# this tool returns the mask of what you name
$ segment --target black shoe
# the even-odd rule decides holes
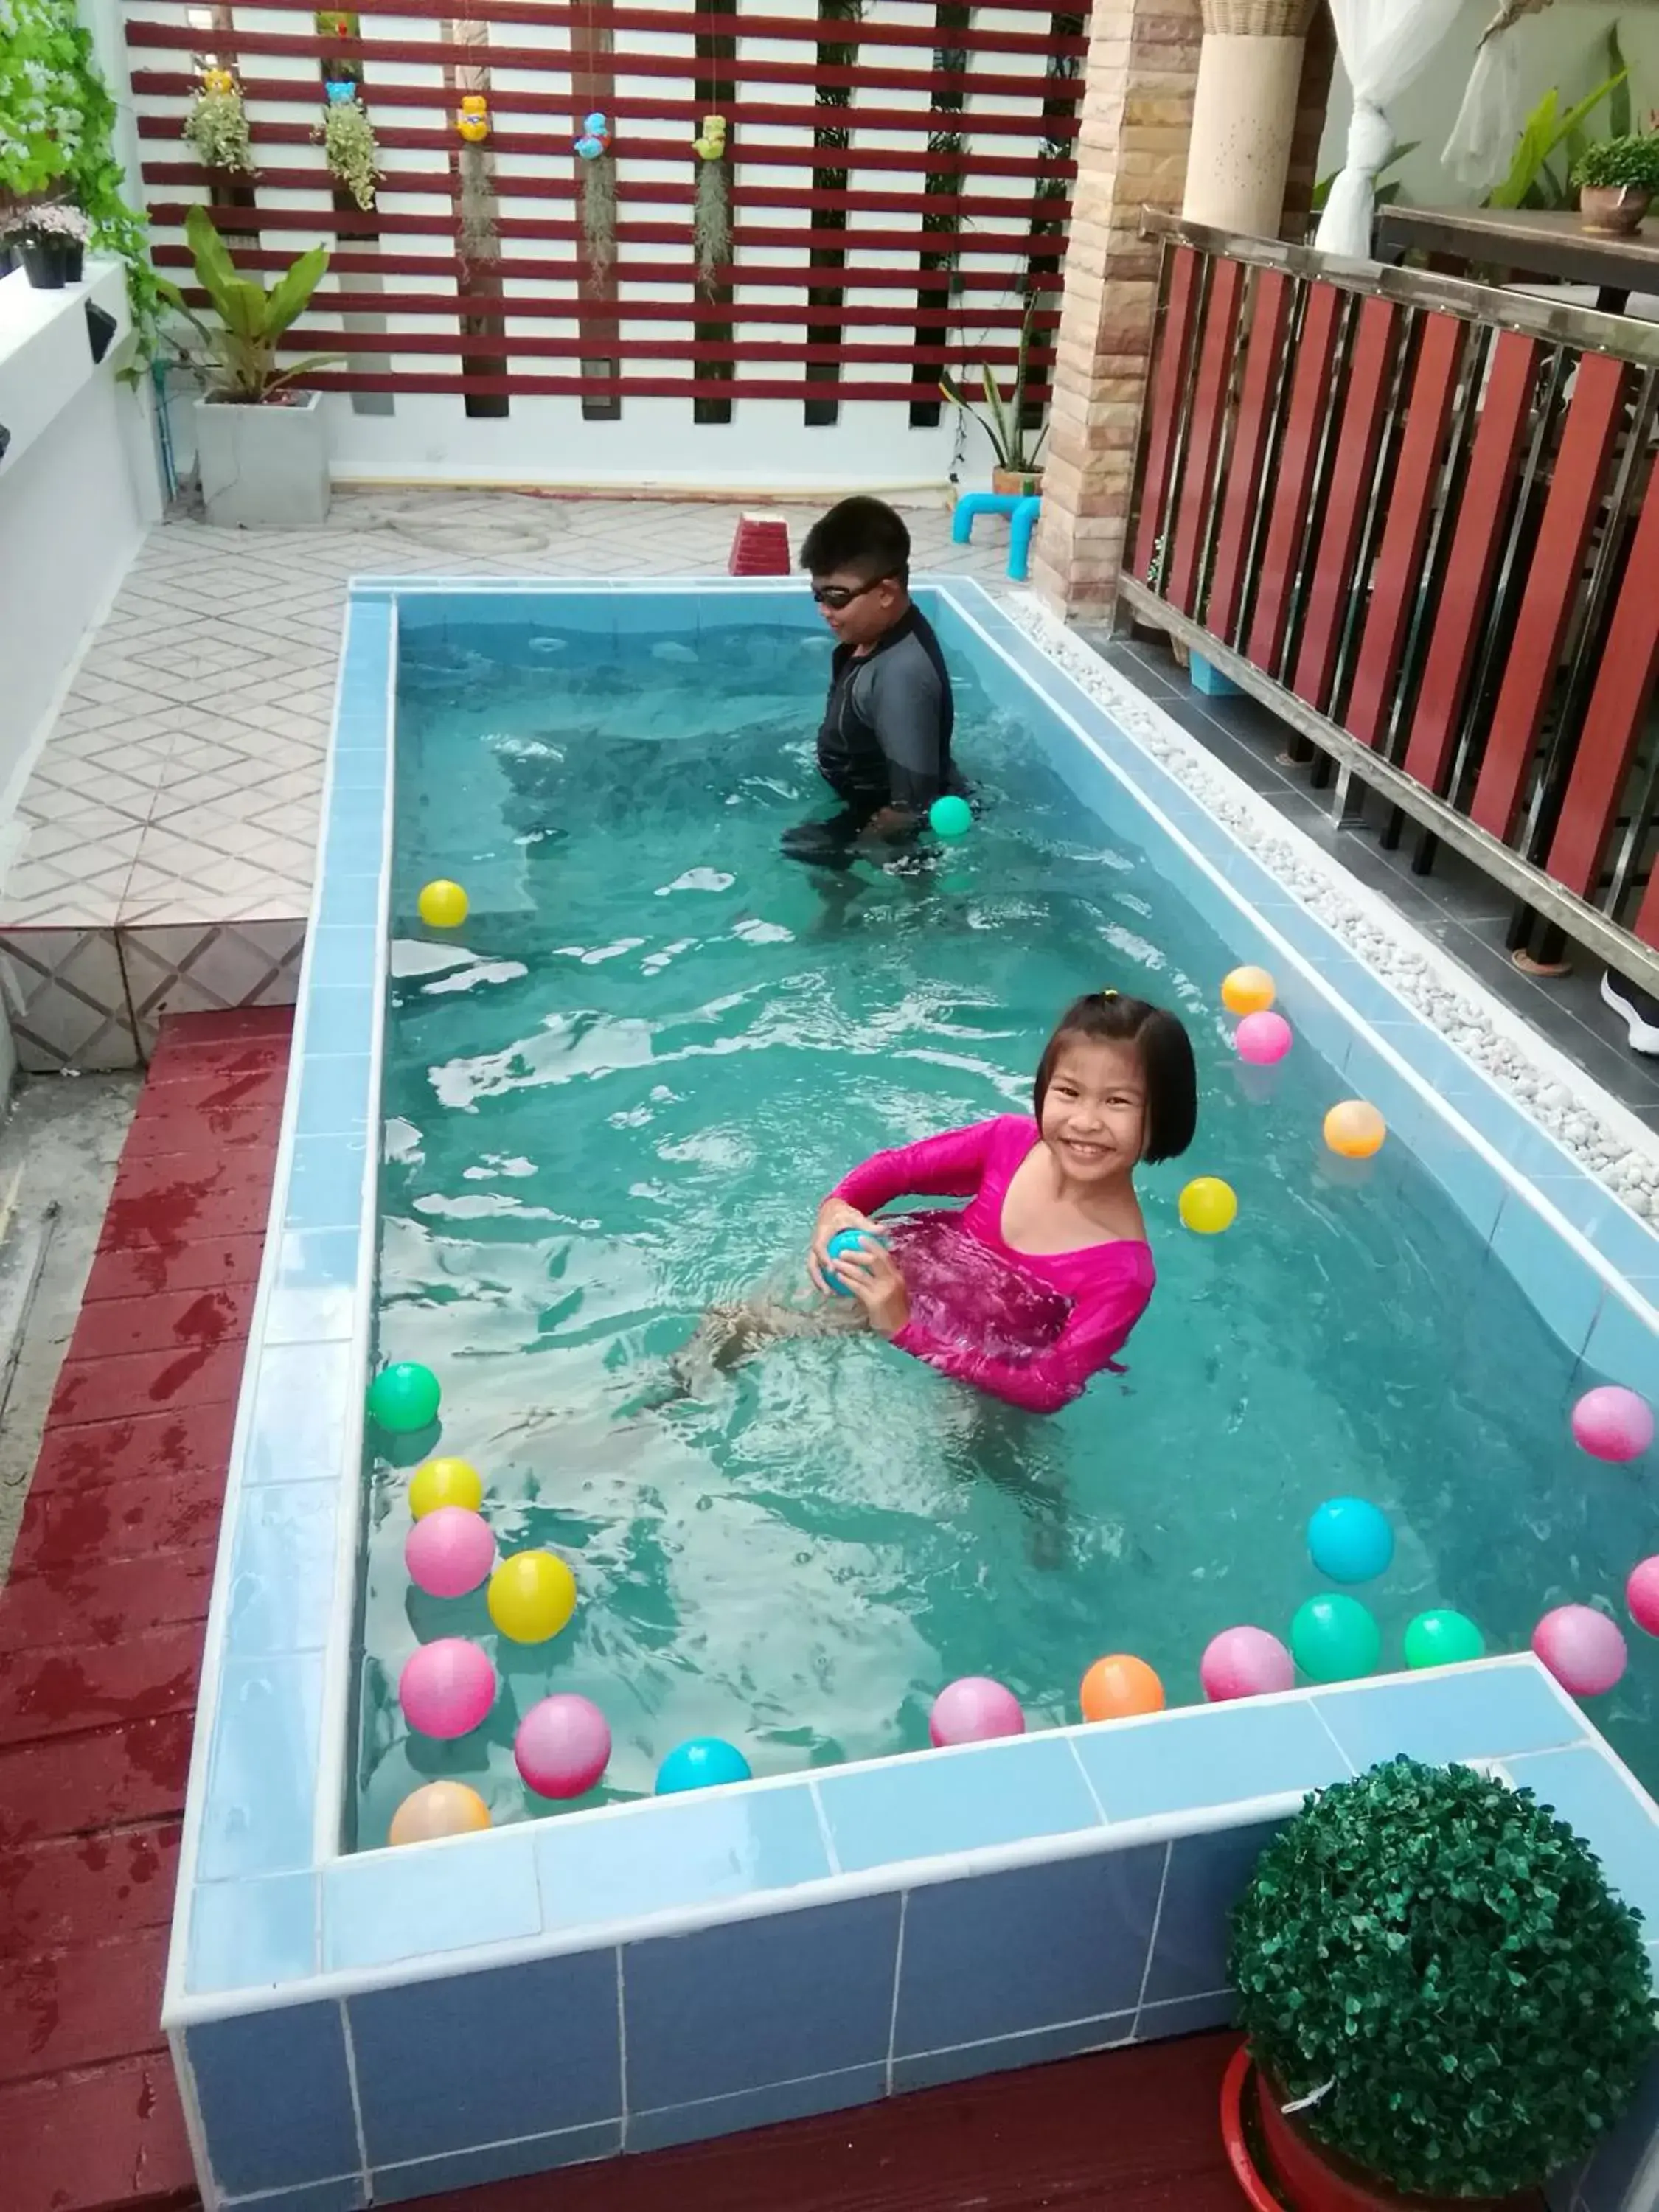
[[[1622,1017],[1627,1025],[1629,1048],[1641,1054],[1659,1056],[1659,998],[1607,970],[1601,980],[1601,994],[1606,1004]]]

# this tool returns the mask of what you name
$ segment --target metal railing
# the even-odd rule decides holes
[[[1629,975],[1659,988],[1659,738],[1651,715],[1659,639],[1659,326],[1528,295],[1207,230],[1148,211],[1143,227],[1164,241],[1160,301],[1120,605],[1178,638],[1277,713],[1348,779],[1373,788],[1420,829],[1419,866],[1439,840],[1466,854],[1522,901],[1510,945],[1564,931]]]

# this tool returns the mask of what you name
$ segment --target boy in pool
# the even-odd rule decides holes
[[[842,501],[816,523],[804,542],[801,563],[811,576],[813,596],[836,641],[829,696],[817,740],[818,769],[841,805],[833,817],[792,828],[781,839],[784,855],[811,865],[843,870],[861,853],[881,858],[913,842],[934,799],[965,789],[952,763],[953,704],[949,675],[933,628],[911,601],[908,590],[909,533],[899,514],[878,499],[859,496]]]

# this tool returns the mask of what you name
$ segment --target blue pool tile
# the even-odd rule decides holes
[[[234,2212],[242,2204],[257,2212],[362,2212],[368,2202],[361,2176],[351,2174],[295,2189],[262,2194],[256,2197],[226,2199],[227,2212]]]
[[[807,2118],[879,2100],[886,2093],[886,2068],[884,2063],[856,2067],[803,2081],[775,2084],[664,2110],[629,2113],[626,2145],[630,2154],[648,2152],[744,2130]]]
[[[907,1898],[895,2051],[911,2054],[1057,2026],[1133,2008],[1139,1998],[1166,1854],[1162,1844],[1125,1851],[1109,1851],[918,1888]]]
[[[822,632],[826,650],[834,643],[803,581],[782,590],[744,589],[710,591],[699,595],[697,611],[698,633],[705,641],[718,641],[721,633],[739,629],[773,628],[794,631],[805,637]]]
[[[376,928],[370,922],[339,923],[326,921],[310,932],[308,982],[311,991],[375,991],[380,983]],[[361,1055],[368,1052],[367,1038],[349,1049]],[[326,1049],[308,1038],[307,1043],[307,1053],[319,1053]]]
[[[338,1550],[338,1485],[332,1480],[267,1484],[247,1490],[238,1516],[228,1601],[228,1646],[232,1656],[252,1660],[269,1654],[320,1650],[327,1638]]]
[[[315,1875],[295,1872],[250,1881],[198,1883],[192,1895],[186,1986],[195,1993],[283,1985],[316,1972],[318,1893]]]
[[[1639,1389],[1659,1370],[1659,1340],[1648,1322],[1613,1288],[1606,1285],[1583,1355],[1585,1364],[1600,1375],[1633,1389]]]
[[[266,1345],[274,1346],[339,1340],[350,1336],[356,1299],[360,1229],[342,1227],[330,1230],[286,1231],[281,1238],[276,1273],[269,1287],[264,1334]]]
[[[1136,2019],[1133,2009],[1102,2017],[1073,2022],[1061,2027],[939,2051],[895,2058],[892,2085],[896,2093],[930,2087],[1043,2063],[1127,2042]]]
[[[341,1858],[325,1868],[323,1879],[323,1960],[325,1971],[375,1966],[415,1956],[533,1936],[540,1925],[533,1841],[528,1832],[495,1838],[479,1848],[404,1849],[387,1854]]]
[[[354,2120],[340,2009],[334,2002],[269,2009],[188,2028],[185,2043],[216,2181],[228,2197],[325,2180],[361,2171],[362,2157]]]
[[[1423,1092],[1372,1037],[1355,1031],[1341,1063],[1344,1090],[1350,1096],[1366,1099],[1383,1115],[1392,1143],[1413,1152],[1432,1109]]]
[[[1500,1212],[1512,1186],[1498,1167],[1479,1150],[1462,1130],[1430,1105],[1422,1114],[1411,1138],[1411,1152],[1417,1164],[1451,1200],[1482,1245],[1490,1242]]]
[[[1554,1693],[1535,1663],[1434,1671],[1413,1680],[1395,1680],[1321,1693],[1313,1700],[1357,1772],[1401,1754],[1442,1764],[1559,1747],[1581,1739],[1584,1726]]]
[[[371,1120],[371,1061],[366,1050],[356,1054],[306,1054],[300,1072],[300,1090],[295,1128],[301,1138],[364,1131]]]
[[[384,702],[377,710],[364,708],[340,712],[335,721],[331,741],[332,755],[337,769],[348,761],[370,764],[374,775],[384,775],[389,750],[389,731]]]
[[[1493,1257],[1514,1279],[1548,1328],[1574,1355],[1583,1353],[1601,1303],[1602,1279],[1519,1191],[1511,1188],[1499,1213],[1490,1246]]]
[[[1062,1738],[1038,1736],[912,1760],[887,1761],[851,1772],[823,1774],[817,1784],[837,1856],[842,1869],[853,1873],[899,1860],[921,1858],[1100,1826],[1099,1815],[1066,1741]]]
[[[1596,1748],[1587,1747],[1505,1760],[1506,1769],[1516,1786],[1528,1788],[1595,1850],[1613,1888],[1643,1916],[1649,1936],[1659,1936],[1659,1825],[1624,1773]]]
[[[1346,1013],[1314,980],[1290,963],[1269,957],[1267,962],[1276,979],[1278,1007],[1290,1023],[1300,1045],[1325,1060],[1333,1072],[1343,1071],[1356,1042],[1353,1025]],[[1230,941],[1230,949],[1236,951],[1240,939],[1236,934]],[[1338,1087],[1346,1089],[1346,1077]]]
[[[351,1227],[362,1221],[368,1158],[367,1131],[296,1137],[292,1147],[283,1218],[285,1229],[316,1231]]]
[[[371,865],[363,871],[325,869],[321,878],[315,912],[316,921],[325,925],[372,922],[378,918],[381,907],[381,884],[377,866]],[[360,1036],[341,1048],[348,1050],[361,1049],[362,1040]]]
[[[375,2170],[373,2176],[375,2206],[414,2201],[441,2191],[458,2191],[619,2155],[622,2146],[622,2125],[619,2119],[549,2135]]]
[[[1171,1844],[1152,1956],[1143,1990],[1143,2002],[1152,2004],[1212,1995],[1227,1986],[1226,1959],[1231,1911],[1252,1875],[1262,1851],[1278,1832],[1278,1824],[1272,1822],[1176,1838]]]
[[[1164,2002],[1144,2004],[1135,2021],[1135,2041],[1146,2042],[1231,2027],[1235,2021],[1236,2000],[1232,1992],[1225,1988],[1215,1991]]]
[[[619,2118],[622,2101],[616,1953],[607,1949],[362,1993],[347,2002],[368,2162],[376,2168]],[[443,2053],[441,2094],[433,2094],[433,2053]]]
[[[200,1834],[198,1878],[208,1881],[308,1869],[312,1863],[313,1803],[319,1739],[323,1668],[320,1651],[246,1660],[228,1657],[222,1667]]]
[[[388,770],[386,747],[365,744],[360,746],[341,746],[337,751],[331,771],[333,787],[337,790],[368,791],[383,795]]]
[[[322,850],[322,866],[325,873],[338,870],[360,873],[376,872],[381,866],[386,836],[383,806],[380,795],[370,792],[337,789],[332,793]]]
[[[596,1820],[556,1820],[537,1824],[535,1847],[545,1926],[550,1929],[644,1916],[822,1880],[831,1872],[808,1784],[804,1780],[788,1786],[714,1796],[662,1800]]]
[[[688,1936],[629,1945],[623,1957],[629,2110],[653,2110],[883,2061],[887,2054],[900,1911],[899,1897],[889,1894],[730,1923]]]
[[[366,983],[360,988],[312,988],[305,1002],[305,1054],[358,1055],[368,1051],[372,1042],[377,992]]]
[[[348,1410],[354,1389],[353,1347],[348,1340],[266,1346],[259,1352],[252,1410],[246,1435],[241,1475],[246,1484],[319,1480],[337,1478],[342,1470],[346,1446]]]
[[[1080,1732],[1072,1741],[1109,1820],[1121,1821],[1308,1790],[1348,1777],[1349,1769],[1318,1715],[1309,1704],[1261,1705],[1243,1701],[1118,1727],[1109,1724]]]

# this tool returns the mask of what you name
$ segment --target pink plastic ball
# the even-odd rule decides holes
[[[463,1638],[447,1638],[420,1647],[405,1663],[399,1680],[398,1697],[409,1727],[422,1734],[447,1741],[468,1734],[485,1719],[495,1700],[497,1682],[492,1663],[481,1648]]]
[[[1022,1735],[1025,1729],[1024,1717],[1016,1697],[1005,1686],[988,1678],[966,1677],[951,1681],[936,1697],[929,1714],[929,1739],[938,1747]]]
[[[1639,1627],[1650,1635],[1659,1636],[1659,1555],[1653,1555],[1639,1562],[1631,1573],[1626,1584],[1626,1601],[1631,1615]]]
[[[1576,1403],[1571,1414],[1572,1433],[1582,1448],[1599,1459],[1623,1462],[1638,1458],[1654,1442],[1655,1419],[1651,1407],[1635,1392],[1620,1386],[1607,1385],[1589,1390]]]
[[[1239,1022],[1233,1038],[1239,1058],[1252,1066],[1270,1066],[1282,1060],[1290,1051],[1293,1039],[1290,1024],[1277,1012],[1267,1011],[1249,1014]]]
[[[1553,1609],[1539,1622],[1532,1638],[1532,1650],[1562,1686],[1575,1697],[1597,1696],[1610,1691],[1623,1675],[1627,1662],[1626,1639],[1616,1624],[1597,1610],[1583,1605],[1568,1605]]]
[[[1207,1699],[1218,1702],[1288,1690],[1294,1686],[1294,1664],[1290,1652],[1279,1638],[1256,1626],[1243,1624],[1221,1632],[1207,1644],[1200,1661],[1200,1680]]]
[[[426,1593],[442,1598],[459,1597],[478,1588],[494,1569],[496,1546],[489,1526],[477,1511],[457,1506],[441,1506],[411,1524],[404,1542],[404,1562],[411,1580]]]
[[[588,1698],[566,1692],[542,1698],[524,1715],[514,1737],[514,1757],[526,1785],[542,1796],[564,1800],[581,1796],[597,1783],[606,1767],[611,1751],[611,1733],[602,1712]]]

